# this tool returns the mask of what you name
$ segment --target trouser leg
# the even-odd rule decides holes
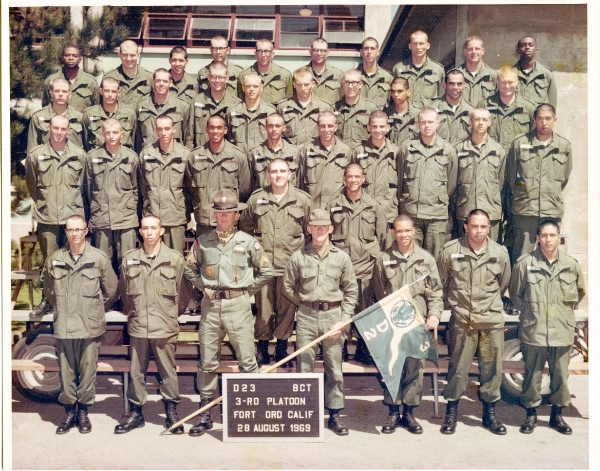
[[[274,313],[276,279],[272,278],[269,282],[260,289],[255,295],[255,302],[257,313],[254,324],[254,338],[258,340],[269,340],[272,338],[270,326],[270,320]]]
[[[143,406],[147,400],[146,377],[150,356],[149,339],[130,336],[130,380],[127,393],[128,400],[134,405]]]
[[[405,404],[411,406],[419,406],[422,400],[423,378],[423,374],[424,360],[406,357],[401,378],[399,392],[397,398],[392,398],[380,374],[378,375],[384,392],[384,403],[387,405],[400,405]]]
[[[568,387],[568,367],[570,360],[570,346],[562,346],[558,347],[549,347],[548,361],[551,381],[550,386],[551,392],[548,398],[549,403],[556,406],[565,407],[571,404],[569,388]]]
[[[468,376],[473,357],[476,351],[478,338],[477,331],[468,329],[468,327],[452,321],[450,323],[450,334],[449,353],[450,359],[448,373],[448,382],[443,393],[444,398],[448,401],[458,401],[466,389],[468,381]]]
[[[296,337],[297,349],[300,349],[307,345],[318,337],[317,312],[305,306],[299,306],[297,313]],[[297,370],[302,373],[309,373],[314,371],[314,362],[317,350],[317,345],[314,346],[301,353],[296,357],[297,361]]]
[[[504,332],[502,328],[478,330],[478,361],[480,373],[480,379],[479,396],[481,400],[490,403],[495,403],[501,399],[500,389],[502,380],[502,360],[504,344]]]
[[[203,300],[201,308],[201,320],[199,328],[199,345],[200,353],[199,368],[197,378],[197,383],[201,398],[212,398],[218,386],[218,375],[216,374],[219,364],[218,357],[221,345],[221,320],[218,308],[208,301]]]
[[[226,303],[228,307],[221,315],[223,326],[228,335],[230,342],[236,353],[238,359],[240,372],[245,373],[254,373],[258,372],[258,367],[255,355],[253,330],[254,326],[254,319],[251,312],[251,305],[248,295],[244,295],[230,300],[224,300],[220,303]],[[231,308],[236,305],[235,309]]]
[[[275,296],[275,310],[276,314],[275,323],[276,326],[273,332],[274,336],[278,339],[284,340],[288,340],[292,335],[295,316],[296,306],[287,299],[283,294],[283,276],[276,277]]]
[[[163,235],[163,242],[170,248],[182,254],[184,253],[185,243],[185,224],[180,226],[176,226],[164,227],[165,231]]]
[[[427,220],[424,237],[423,248],[433,255],[435,259],[441,251],[444,245],[444,239],[446,230],[447,220]]]
[[[37,235],[41,253],[42,253],[43,262],[45,262],[46,258],[63,245],[66,241],[66,236],[63,225],[49,225],[41,223],[38,223],[37,228]]]
[[[77,387],[76,380],[76,364],[74,356],[74,339],[61,339],[57,338],[56,341],[58,359],[60,370],[59,374],[61,382],[61,391],[57,401],[64,405],[74,405],[77,401],[76,391]]]
[[[178,403],[182,400],[179,394],[178,379],[176,368],[175,354],[176,352],[178,333],[168,338],[151,339],[150,344],[161,380],[160,391],[161,395],[165,401]]]
[[[325,376],[325,407],[329,409],[334,409],[338,410],[344,408],[343,376],[342,371],[342,349],[344,342],[344,334],[337,339],[333,339],[327,338],[323,340],[323,356]],[[318,335],[320,336],[329,331],[337,322],[341,321],[341,309],[338,308],[327,311],[318,311]]]

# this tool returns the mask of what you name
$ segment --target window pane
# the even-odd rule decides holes
[[[332,48],[332,43],[334,48],[336,44],[360,44],[363,39],[363,32],[329,32],[325,31],[323,35],[324,39],[328,41],[331,50]]]
[[[215,36],[219,35],[228,38],[229,34],[230,22],[230,18],[216,18],[192,18],[191,35],[192,39],[210,39]]]
[[[192,13],[205,14],[222,14],[231,15],[231,6],[226,6],[213,5],[209,6],[192,6]]]
[[[275,5],[265,6],[236,5],[236,14],[241,15],[271,16],[274,16],[276,12]]]
[[[187,13],[188,11],[188,7],[186,6],[172,6],[168,7],[148,7],[148,12],[153,13]]]
[[[312,16],[319,16],[319,5],[280,5],[280,14],[285,15],[299,15],[300,10],[307,9],[312,11]],[[309,14],[305,16],[310,16]]]
[[[149,21],[149,38],[183,38],[185,29],[186,19],[161,19],[151,18]]]
[[[310,47],[315,38],[314,34],[288,33],[281,33],[280,40],[281,47],[290,48],[306,48]]]
[[[271,30],[271,31],[275,29],[275,19],[261,19],[241,18],[237,18],[235,26],[236,30]]]
[[[364,17],[364,5],[325,5],[325,16],[353,16]]]
[[[281,17],[281,30],[287,32],[293,32],[318,33],[319,20],[318,17],[312,18],[301,18],[299,17],[291,18]]]

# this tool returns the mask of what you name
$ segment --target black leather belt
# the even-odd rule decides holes
[[[213,299],[229,299],[238,297],[243,295],[247,293],[247,290],[244,288],[242,289],[217,290],[216,290],[213,295]]]
[[[341,302],[324,302],[320,301],[314,302],[302,301],[301,304],[311,308],[315,310],[324,311],[330,310],[338,307],[341,306]]]

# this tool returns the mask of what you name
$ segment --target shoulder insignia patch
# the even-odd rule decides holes
[[[208,277],[212,276],[214,272],[213,273],[213,268],[209,266],[208,265],[205,269],[205,272]]]
[[[254,244],[254,248],[257,250],[260,250],[261,249],[261,245],[257,240]]]
[[[263,267],[268,267],[270,263],[268,259],[265,255],[262,255],[260,259],[260,267],[265,268]]]

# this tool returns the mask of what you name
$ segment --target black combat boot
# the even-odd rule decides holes
[[[387,419],[385,423],[382,427],[381,432],[385,434],[389,434],[394,433],[396,428],[400,423],[400,414],[398,405],[388,405],[389,413]]]
[[[204,434],[206,430],[209,430],[213,428],[213,423],[211,415],[211,409],[209,408],[199,414],[199,419],[195,426],[189,430],[189,436],[200,436]],[[212,398],[202,398],[199,405],[200,409],[212,402]]]
[[[276,339],[275,358],[276,363],[286,358],[288,355],[287,353],[288,341],[283,339]],[[283,368],[292,368],[293,366],[292,362],[293,361],[289,360],[279,366]]]
[[[347,362],[349,360],[348,347],[348,340],[345,340],[342,349],[342,360],[343,362]]]
[[[361,338],[357,339],[356,352],[354,358],[355,361],[363,364],[364,365],[373,365],[374,363],[373,359],[366,345],[365,341]]]
[[[482,422],[483,426],[489,430],[493,433],[499,435],[506,435],[507,432],[505,427],[502,423],[498,421],[496,417],[495,404],[490,402],[483,401],[483,409]]]
[[[270,357],[268,349],[269,344],[269,340],[258,340],[257,345],[257,351],[256,358],[258,365],[266,365],[270,363]]]
[[[440,430],[441,434],[451,434],[455,433],[457,418],[458,409],[458,405],[459,401],[450,401],[447,403],[446,412],[445,418]]]
[[[165,428],[170,429],[175,423],[179,422],[176,409],[177,405],[174,401],[162,401],[164,402],[166,417],[165,424]],[[179,425],[179,426],[172,430],[171,429],[171,433],[176,435],[184,433],[184,429],[183,425]]]
[[[552,405],[549,426],[562,434],[567,435],[572,435],[572,429],[564,420],[561,415],[562,411],[562,407],[560,406]]]
[[[69,430],[77,425],[77,408],[75,403],[71,405],[64,405],[65,410],[66,414],[65,418],[62,423],[60,423],[56,430],[56,434],[60,434],[59,435],[67,433]]]
[[[127,433],[134,429],[144,427],[146,422],[142,413],[142,406],[130,403],[130,414],[128,418],[124,421],[117,425],[114,430],[114,433],[119,434]]]
[[[413,414],[413,406],[408,406],[410,405],[403,404],[403,412],[401,422],[402,427],[407,429],[410,433],[417,434],[422,434],[423,432],[422,426],[418,423]]]
[[[84,404],[79,403],[78,408],[78,422],[77,426],[80,433],[85,434],[90,433],[92,429],[92,426],[88,416],[88,406]]]
[[[43,295],[40,303],[30,312],[29,317],[33,319],[40,319],[47,314],[51,313],[53,310],[53,308],[49,301]]]
[[[343,436],[348,435],[349,431],[347,427],[342,423],[340,418],[339,413],[341,409],[329,409],[330,416],[328,422],[328,428],[338,435]]]
[[[532,408],[526,408],[526,416],[525,420],[520,428],[520,432],[526,434],[532,434],[537,424],[537,414],[535,406]]]

